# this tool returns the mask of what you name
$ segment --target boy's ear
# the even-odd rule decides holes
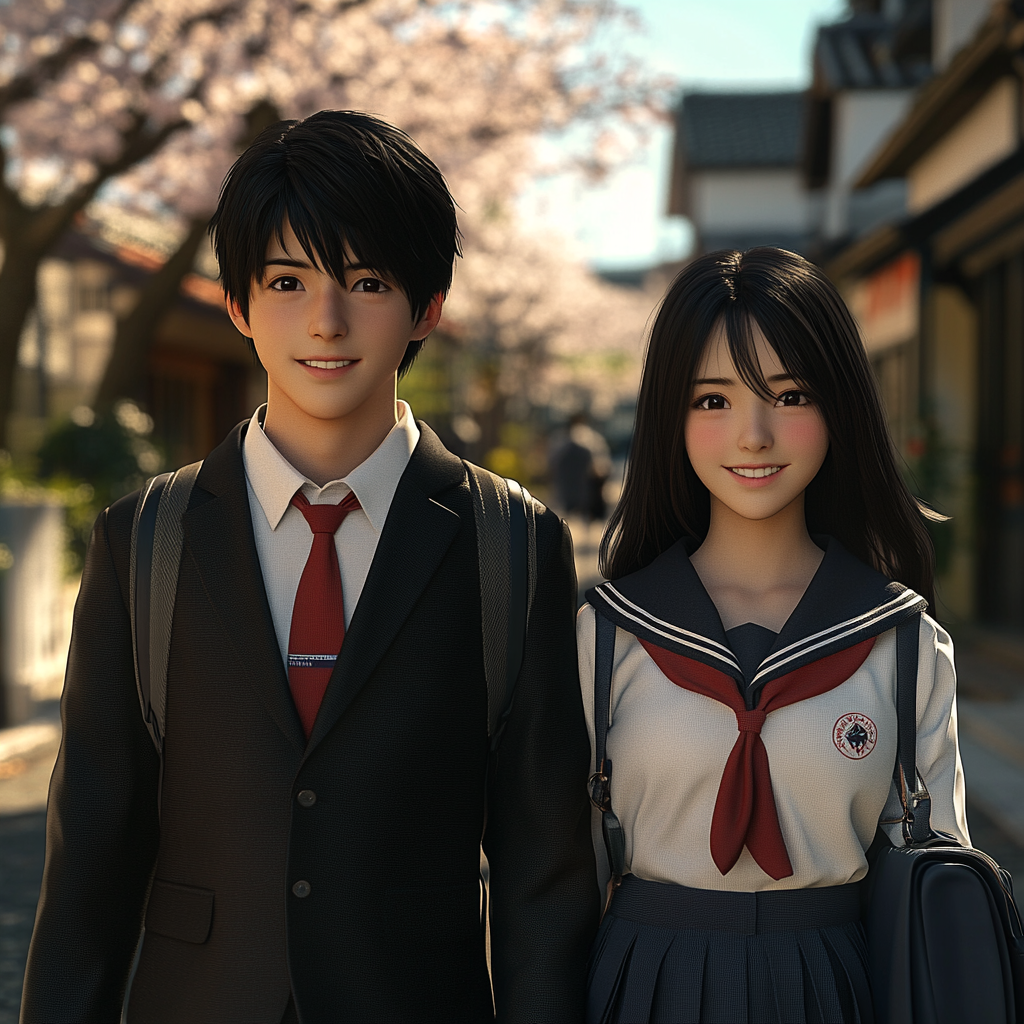
[[[414,326],[410,340],[421,340],[427,337],[436,327],[441,317],[444,298],[443,294],[439,292],[433,296],[420,319]]]
[[[241,308],[237,301],[230,296],[225,295],[225,303],[227,312],[235,327],[245,336],[251,339],[253,335],[252,331],[241,310]]]

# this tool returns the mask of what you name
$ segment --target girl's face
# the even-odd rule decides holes
[[[747,520],[769,519],[799,499],[823,463],[829,444],[826,426],[818,408],[787,373],[755,322],[750,324],[761,371],[775,398],[766,400],[747,387],[734,366],[723,326],[717,327],[710,338],[693,386],[685,427],[686,450],[696,474],[711,493],[713,515],[716,501]]]

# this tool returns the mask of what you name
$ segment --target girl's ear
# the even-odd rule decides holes
[[[421,340],[427,337],[436,327],[441,317],[444,298],[443,294],[439,292],[432,297],[419,321],[414,326],[412,335],[410,340]]]
[[[226,310],[234,325],[243,335],[251,339],[253,334],[238,302],[233,298],[226,295],[225,301]]]

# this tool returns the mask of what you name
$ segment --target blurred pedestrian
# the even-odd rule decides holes
[[[578,515],[589,522],[603,521],[606,515],[604,488],[611,471],[610,449],[603,436],[589,424],[587,415],[577,412],[571,417],[565,439],[555,446],[551,459],[551,474],[558,506],[564,515]]]
[[[931,796],[931,824],[969,846],[955,711],[955,678],[950,637],[924,610],[933,604],[933,556],[923,513],[901,478],[871,370],[854,321],[829,279],[802,257],[771,248],[711,253],[693,262],[674,280],[653,327],[640,391],[630,467],[601,552],[608,582],[589,590],[578,620],[580,672],[595,750],[595,844],[611,897],[593,952],[587,1015],[588,1024],[680,1024],[684,1022],[869,1022],[874,1018],[861,911],[867,852],[877,834],[902,846],[900,801],[892,780],[897,744],[896,643],[917,655],[917,766]]]

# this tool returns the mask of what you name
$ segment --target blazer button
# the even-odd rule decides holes
[[[308,789],[303,789],[297,795],[297,802],[303,807],[307,808],[313,806],[315,803],[317,798],[315,792]]]
[[[309,896],[311,892],[311,887],[309,882],[304,880],[300,880],[293,884],[292,889],[293,894],[298,898],[303,899]]]

